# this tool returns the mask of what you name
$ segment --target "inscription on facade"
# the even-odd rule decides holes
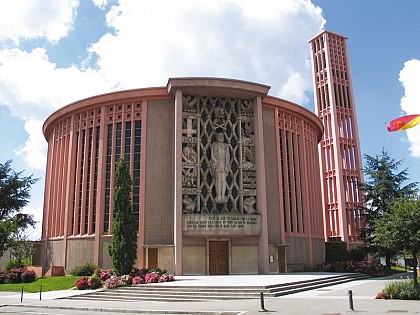
[[[183,231],[235,231],[254,232],[256,233],[260,231],[260,216],[258,215],[227,214],[201,215],[197,214],[183,214]]]

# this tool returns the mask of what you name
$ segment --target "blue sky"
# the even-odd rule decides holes
[[[186,76],[214,76],[246,80],[271,85],[270,95],[290,100],[314,111],[309,45],[307,41],[324,29],[348,37],[348,46],[362,149],[362,154],[377,155],[384,146],[396,160],[404,159],[403,167],[408,167],[412,181],[420,181],[420,127],[401,132],[388,133],[384,124],[401,115],[420,113],[420,42],[418,34],[420,27],[420,1],[412,0],[312,0],[216,0],[212,1],[182,0],[173,1],[165,0],[144,1],[70,0],[53,1],[43,0],[4,0],[0,16],[0,164],[12,158],[14,168],[42,179],[33,187],[31,204],[24,211],[34,214],[37,220],[41,222],[47,145],[42,133],[42,124],[53,111],[76,100],[98,94],[124,89],[154,86],[165,86],[169,77]],[[40,225],[28,234],[34,239],[40,238]]]

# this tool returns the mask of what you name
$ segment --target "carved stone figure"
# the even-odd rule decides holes
[[[182,152],[182,156],[184,161],[190,164],[195,164],[197,160],[197,155],[194,149],[195,148],[193,148],[189,146],[185,146]]]
[[[229,173],[230,169],[230,158],[229,145],[226,143],[224,143],[224,135],[222,132],[218,132],[216,138],[217,140],[212,143],[211,148],[211,163],[213,179],[215,184],[216,196],[215,201],[219,204],[226,204],[228,199],[226,195],[226,191],[227,183],[226,179]]]
[[[252,214],[256,213],[256,209],[255,211],[254,206],[256,202],[256,198],[253,196],[247,197],[249,198],[244,199],[244,209],[247,214]]]
[[[194,200],[186,195],[185,194],[182,202],[183,204],[183,213],[186,214],[190,213],[194,213],[196,206]]]

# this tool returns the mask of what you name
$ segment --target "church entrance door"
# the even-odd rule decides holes
[[[229,267],[228,260],[229,258],[228,241],[209,241],[209,275],[225,275],[229,274]]]

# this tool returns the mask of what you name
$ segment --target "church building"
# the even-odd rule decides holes
[[[102,268],[111,268],[111,261],[108,252],[114,215],[113,203],[115,164],[122,155],[129,166],[132,182],[132,206],[138,225],[138,248],[126,248],[137,251],[137,267],[161,267],[176,275],[263,274],[310,270],[325,259],[323,197],[318,146],[323,136],[324,129],[320,118],[305,108],[289,101],[268,95],[270,87],[262,84],[222,78],[170,78],[165,86],[120,91],[83,99],[63,107],[48,117],[43,128],[48,147],[42,240],[42,261],[44,266],[62,266],[67,270],[88,262],[95,264]]]

